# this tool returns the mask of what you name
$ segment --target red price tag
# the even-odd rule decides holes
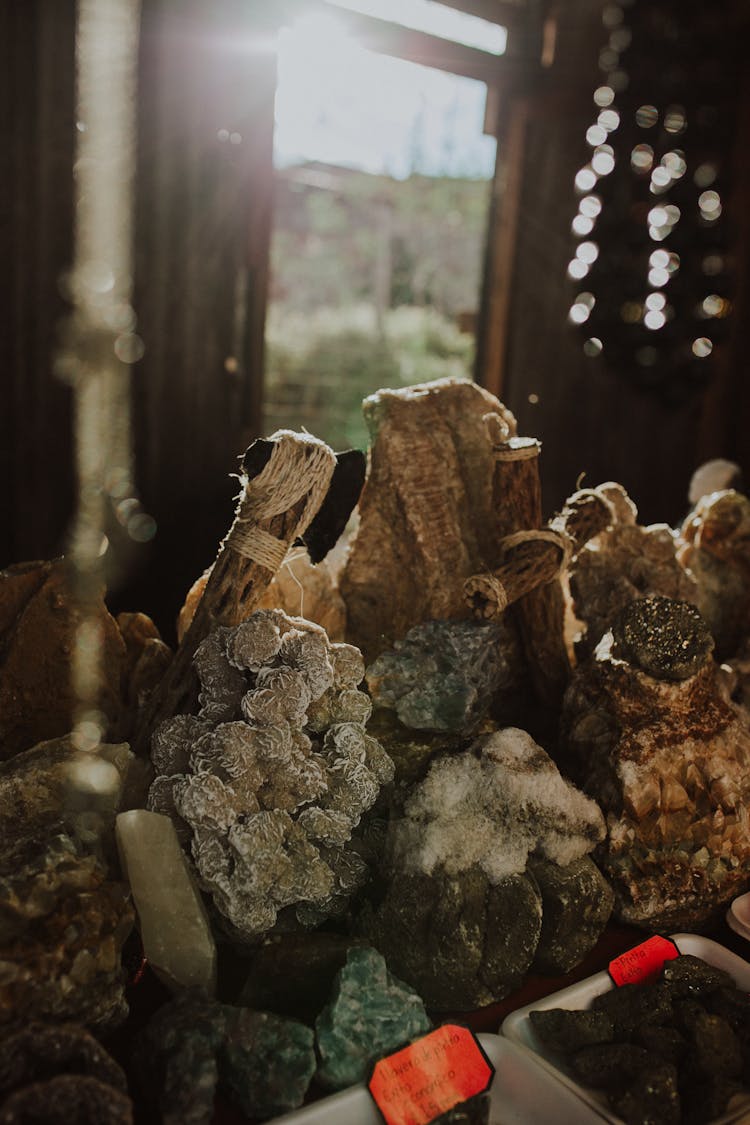
[[[397,1052],[382,1059],[376,1064],[368,1085],[371,1095],[387,1125],[426,1125],[462,1102],[485,1091],[492,1081],[494,1070],[471,1031],[459,1025],[446,1024]]]
[[[677,958],[680,954],[678,948],[672,940],[656,935],[618,957],[609,964],[608,971],[616,986],[632,983],[645,983],[657,977],[666,961]]]

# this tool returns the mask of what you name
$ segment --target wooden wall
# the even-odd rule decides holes
[[[186,588],[210,562],[232,515],[237,458],[259,427],[272,177],[272,140],[275,63],[267,5],[261,1],[143,0],[139,80],[134,302],[146,354],[132,369],[137,483],[143,505],[157,520],[157,535],[150,545],[135,547],[123,590],[113,598],[115,608],[141,608],[154,614],[168,634]],[[58,324],[67,312],[63,281],[72,256],[75,113],[75,0],[5,0],[0,6],[0,39],[6,64],[0,67],[3,110],[0,181],[10,187],[10,210],[2,222],[3,268],[0,272],[0,361],[5,395],[0,417],[1,513],[0,565],[62,553],[74,504],[70,391],[52,374]]]
[[[732,341],[718,350],[714,379],[707,392],[680,406],[666,406],[609,372],[604,356],[593,360],[583,356],[581,335],[566,321],[573,291],[565,275],[575,244],[569,227],[577,206],[572,180],[590,154],[584,134],[594,115],[593,91],[604,79],[596,64],[604,38],[599,0],[572,0],[559,7],[560,20],[555,66],[517,94],[503,121],[499,152],[501,182],[506,181],[503,144],[513,140],[514,123],[525,117],[523,166],[514,221],[513,256],[495,265],[500,284],[508,290],[507,321],[496,357],[489,357],[483,379],[517,414],[521,431],[540,437],[543,443],[541,465],[546,512],[556,509],[581,479],[589,486],[611,478],[622,482],[637,502],[643,522],[676,521],[685,513],[688,480],[695,467],[708,457],[723,456],[739,460],[750,473],[750,451],[737,419],[749,420],[745,377],[747,286],[742,275],[747,274],[750,255],[747,218],[750,183],[747,149],[750,118],[745,106],[737,146],[733,208],[739,279]],[[492,329],[491,293],[485,296],[485,331]],[[505,222],[501,197],[495,222]]]
[[[73,466],[70,441],[70,392],[53,374],[52,361],[59,321],[65,313],[64,274],[72,254],[74,107],[74,54],[75,5],[61,0],[5,0],[0,5],[0,339],[1,406],[0,411],[0,567],[17,560],[47,557],[63,549],[73,502]]]

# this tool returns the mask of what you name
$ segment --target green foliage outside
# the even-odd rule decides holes
[[[361,399],[380,388],[402,386],[448,376],[472,375],[474,337],[458,329],[459,316],[477,309],[489,185],[484,181],[415,175],[404,181],[313,163],[278,176],[273,239],[271,298],[266,330],[265,429],[304,427],[337,447],[367,447],[368,436],[361,412]]]
[[[337,448],[367,448],[368,436],[360,408],[364,397],[383,387],[397,387],[449,376],[471,376],[475,340],[433,309],[403,306],[386,312],[383,335],[378,333],[372,306],[352,305],[338,309],[324,308],[310,314],[291,314],[272,308],[267,327],[266,346],[266,431],[281,427],[306,428]]]

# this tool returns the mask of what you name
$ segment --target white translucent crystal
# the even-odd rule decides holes
[[[216,950],[209,921],[199,893],[191,877],[174,828],[169,818],[146,810],[131,810],[116,817],[116,836],[123,874],[129,882],[138,917],[145,955],[154,971],[170,989],[200,988],[214,994],[216,982]]]

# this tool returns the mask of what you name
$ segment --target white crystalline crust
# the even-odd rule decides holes
[[[562,778],[553,762],[526,732],[512,727],[479,739],[470,752],[436,761],[406,804],[404,819],[396,825],[393,833],[394,859],[406,869],[430,873],[439,868],[451,876],[478,864],[493,883],[524,871],[529,856],[535,853],[564,867],[587,854],[604,837],[605,825],[599,806]]]
[[[194,663],[200,683],[198,716],[176,716],[155,730],[151,752],[157,775],[149,794],[148,807],[171,817],[183,844],[189,848],[199,882],[239,940],[252,940],[274,925],[279,911],[292,906],[303,925],[316,925],[344,908],[350,895],[364,884],[368,870],[351,843],[362,814],[375,803],[382,785],[392,780],[395,767],[381,745],[364,730],[371,711],[370,697],[356,688],[365,675],[360,651],[349,644],[331,644],[322,628],[277,610],[260,610],[234,629],[219,628],[198,647]]]

